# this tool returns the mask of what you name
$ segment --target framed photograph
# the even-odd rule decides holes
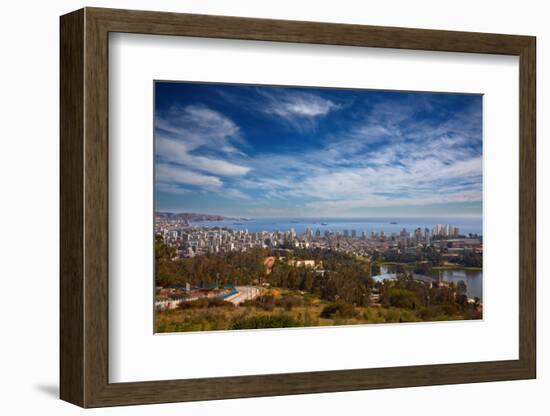
[[[154,86],[155,324],[155,333],[180,332],[482,319],[483,298],[482,291],[482,95],[211,83],[156,81]]]
[[[90,8],[61,16],[61,399],[85,407],[93,407],[536,378],[535,277],[535,37]]]

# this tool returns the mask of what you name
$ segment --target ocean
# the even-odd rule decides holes
[[[483,235],[482,218],[387,218],[259,218],[243,220],[203,221],[194,221],[190,225],[204,227],[223,227],[233,229],[247,230],[251,232],[260,232],[287,231],[293,228],[298,234],[302,234],[309,228],[314,232],[319,229],[323,234],[326,230],[334,232],[347,230],[351,233],[354,229],[359,237],[362,231],[368,235],[372,232],[379,233],[383,231],[386,235],[397,234],[404,228],[410,233],[419,227],[432,229],[436,224],[449,224],[459,228],[460,233],[466,235],[470,233]]]

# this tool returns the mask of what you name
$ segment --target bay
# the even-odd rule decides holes
[[[319,229],[322,235],[325,231],[338,232],[355,230],[358,236],[364,231],[368,236],[372,232],[378,233],[383,232],[388,235],[397,234],[404,228],[409,232],[413,232],[418,227],[431,229],[437,224],[450,224],[459,228],[461,234],[467,235],[470,233],[482,235],[482,218],[390,218],[320,218],[257,218],[242,220],[204,221],[195,221],[190,225],[204,227],[222,227],[231,229],[246,230],[250,232],[271,232],[278,231],[285,232],[293,228],[298,234],[302,234],[309,228],[314,232]]]

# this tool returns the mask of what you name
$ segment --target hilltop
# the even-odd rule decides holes
[[[155,219],[163,219],[187,221],[214,221],[233,220],[233,218],[217,215],[198,213],[183,213],[161,212],[155,212]]]

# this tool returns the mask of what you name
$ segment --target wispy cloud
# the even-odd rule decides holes
[[[250,86],[237,86],[238,90],[229,91],[219,87],[212,92],[217,96],[230,105],[244,109],[252,114],[263,115],[287,127],[294,133],[307,133],[315,130],[320,120],[348,106],[350,100],[344,100],[338,102],[325,96],[317,90],[306,91],[308,89],[301,88]]]
[[[170,194],[179,195],[189,195],[192,191],[190,190],[175,184],[161,183],[159,183],[155,185],[155,190],[158,192],[162,192]]]
[[[223,183],[218,177],[201,174],[184,168],[162,163],[155,165],[155,178],[157,183],[184,185],[191,185],[203,187],[207,189],[216,189],[222,187]]]
[[[210,193],[212,198],[204,198],[206,211],[223,210],[233,202],[232,211],[247,215],[326,215],[334,216],[367,215],[373,209],[399,209],[404,213],[411,207],[454,206],[459,213],[461,204],[482,204],[482,165],[481,102],[479,98],[465,99],[458,104],[451,95],[403,94],[396,100],[392,94],[355,92],[353,98],[346,97],[345,92],[326,94],[291,88],[233,86],[219,101],[217,110],[190,100],[160,111],[155,122],[155,145],[158,189],[163,192],[181,195],[186,202],[194,192]],[[269,135],[265,138],[262,133],[272,130],[285,135],[284,142],[292,145],[281,145]],[[231,119],[227,114],[238,115]]]
[[[321,97],[314,94],[297,92],[298,93],[286,92],[284,93],[263,93],[269,104],[264,111],[285,118],[315,117],[327,115],[330,111],[340,108],[340,106],[329,100]]]
[[[211,109],[203,105],[196,104],[183,107],[177,105],[164,112],[157,113],[155,119],[155,130],[162,135],[180,140],[186,147],[190,151],[204,146],[217,149],[217,150],[228,153],[240,153],[235,146],[236,143],[243,143],[239,127],[231,120],[218,112]]]
[[[418,121],[413,117],[416,109],[402,111],[398,108],[391,114],[385,104],[382,112],[377,106],[369,112],[364,119],[339,135],[331,135],[330,140],[323,147],[305,153],[280,155],[265,154],[257,157],[255,162],[262,167],[262,176],[253,175],[242,186],[269,190],[264,193],[266,199],[280,198],[285,199],[301,198],[306,208],[336,215],[344,214],[351,209],[363,208],[442,204],[481,201],[482,171],[480,119],[468,114],[460,114],[428,127],[426,121]]]
[[[237,149],[236,144],[244,144],[238,126],[231,120],[220,113],[201,105],[190,105],[185,107],[173,106],[167,111],[156,116],[155,121],[155,137],[156,179],[158,191],[173,194],[185,194],[186,192],[174,184],[192,185],[198,187],[204,187],[211,191],[217,191],[224,186],[223,177],[239,177],[249,172],[250,168],[234,162],[228,159],[235,157],[242,157],[243,153]],[[214,154],[211,156],[204,155],[204,152]],[[237,197],[236,190],[231,190]]]
[[[219,193],[222,197],[227,198],[235,198],[239,200],[244,200],[249,201],[253,199],[247,194],[238,189],[234,188],[226,188],[219,192]]]
[[[240,176],[245,174],[250,171],[249,167],[239,165],[222,159],[195,155],[189,153],[187,144],[180,140],[163,137],[157,137],[155,145],[156,155],[167,161],[186,166],[202,171],[223,176]]]

